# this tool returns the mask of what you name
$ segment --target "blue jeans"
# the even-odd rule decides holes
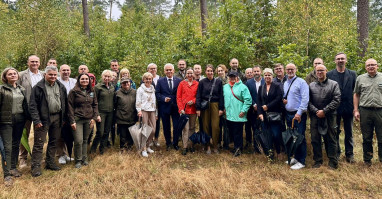
[[[301,116],[301,121],[299,124],[296,120],[294,124],[294,125],[298,132],[299,133],[304,136],[303,140],[301,144],[296,150],[294,157],[297,161],[304,165],[305,165],[305,161],[307,154],[307,149],[305,135],[306,128],[307,114],[305,113],[304,112]],[[286,117],[287,126],[290,127],[291,127],[292,119],[294,118],[295,114],[291,114],[287,112],[285,115]]]

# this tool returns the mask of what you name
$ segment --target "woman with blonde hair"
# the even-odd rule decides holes
[[[138,116],[142,118],[142,123],[147,125],[151,127],[152,129],[150,136],[149,136],[145,145],[142,149],[141,155],[144,157],[148,157],[148,153],[155,153],[153,152],[155,151],[150,148],[150,144],[152,143],[155,133],[156,125],[156,121],[158,114],[156,106],[156,102],[155,89],[153,85],[152,86],[153,75],[148,72],[144,73],[144,74],[142,78],[143,84],[137,89],[136,100],[136,107],[138,114]]]
[[[120,80],[124,77],[129,78],[130,80],[130,85],[131,85],[130,87],[134,89],[136,89],[136,85],[132,79],[131,79],[130,75],[130,71],[128,69],[124,68],[120,70],[118,83],[116,85],[116,90],[117,90],[121,87],[121,83]]]

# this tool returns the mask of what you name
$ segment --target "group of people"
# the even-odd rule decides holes
[[[152,63],[148,65],[140,83],[136,85],[131,79],[129,69],[119,69],[118,60],[111,60],[110,69],[102,71],[100,83],[96,83],[95,75],[91,73],[86,65],[79,66],[77,79],[71,78],[71,67],[65,64],[57,68],[57,60],[50,59],[44,71],[39,71],[40,61],[39,56],[33,55],[28,58],[28,69],[19,73],[15,68],[6,68],[2,74],[3,85],[0,86],[0,135],[4,144],[5,152],[2,162],[5,184],[12,184],[13,178],[21,176],[21,172],[16,168],[20,158],[20,169],[26,166],[27,153],[20,141],[25,126],[28,136],[32,126],[34,130],[34,140],[31,164],[32,177],[40,176],[44,143],[47,135],[49,136],[44,169],[60,170],[55,159],[61,164],[71,161],[64,140],[65,136],[71,135],[74,139],[74,155],[75,169],[88,165],[88,145],[91,141],[93,126],[96,125],[96,133],[89,152],[103,154],[109,143],[109,134],[117,129],[120,139],[121,152],[128,150],[134,145],[129,129],[138,121],[152,128],[150,135],[139,152],[142,157],[148,157],[160,144],[158,140],[161,120],[167,150],[180,150],[178,141],[182,141],[182,156],[195,151],[194,144],[188,139],[196,130],[196,123],[199,122],[199,130],[209,135],[212,139],[204,147],[206,154],[217,153],[222,149],[230,149],[230,145],[233,141],[232,153],[235,157],[240,156],[243,150],[253,147],[255,153],[263,151],[272,162],[286,150],[282,142],[282,132],[293,126],[303,138],[289,164],[295,170],[304,168],[307,151],[305,133],[308,115],[310,119],[310,128],[313,151],[314,168],[318,168],[323,164],[322,145],[323,138],[330,169],[337,169],[341,151],[339,140],[341,118],[343,122],[345,135],[345,153],[347,162],[354,163],[352,128],[354,118],[361,121],[361,129],[363,137],[363,161],[370,167],[373,154],[372,143],[374,128],[377,136],[379,161],[382,161],[382,128],[378,128],[382,123],[382,74],[377,71],[378,67],[376,59],[368,59],[365,64],[367,73],[357,77],[355,72],[346,68],[347,58],[344,53],[338,53],[335,57],[336,68],[328,72],[321,58],[314,59],[314,70],[304,79],[296,76],[297,68],[292,62],[286,65],[276,64],[273,69],[256,66],[246,69],[243,74],[239,69],[239,62],[235,57],[229,61],[230,70],[222,63],[215,68],[209,64],[205,67],[205,76],[202,75],[202,66],[197,64],[188,68],[185,60],[178,60],[176,73],[174,65],[169,63],[164,66],[164,77],[159,77],[156,64]],[[179,119],[182,114],[188,115],[188,121],[182,131],[176,131]],[[271,144],[266,144],[255,135],[259,129],[267,133]],[[245,132],[245,146],[243,132]]]

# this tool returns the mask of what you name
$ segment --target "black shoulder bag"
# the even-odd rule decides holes
[[[214,79],[211,89],[208,100],[202,100],[200,108],[200,110],[205,110],[209,108],[209,104],[211,99],[213,90],[215,85],[216,80],[214,77]]]

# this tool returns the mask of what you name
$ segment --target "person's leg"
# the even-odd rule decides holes
[[[47,126],[42,126],[42,127],[34,129],[34,142],[32,152],[32,175],[35,176],[41,175],[41,164],[43,152],[43,147],[46,140],[47,130],[50,128]]]
[[[21,168],[27,166],[26,160],[27,161],[28,152],[22,144],[20,144],[19,157],[20,162],[20,166]],[[27,137],[28,140],[29,136],[31,129],[32,122],[33,121],[27,120],[25,124],[26,131]]]
[[[2,139],[4,147],[5,155],[5,162],[2,156],[1,159],[4,176],[4,178],[11,175],[10,173],[11,165],[12,144],[12,134],[13,128],[12,130],[12,125],[0,125],[0,136]]]
[[[314,163],[318,163],[322,164],[323,163],[322,152],[322,142],[321,135],[318,131],[318,119],[315,115],[311,115],[310,118],[311,118],[310,123],[311,142],[313,149],[313,160],[316,162]]]
[[[250,146],[252,143],[252,139],[253,135],[252,131],[254,119],[254,114],[252,106],[248,111],[247,116],[247,122],[245,124],[246,143],[246,147],[250,147]]]
[[[65,123],[62,127],[61,129],[61,133],[59,139],[57,141],[56,153],[56,157],[60,157],[59,158],[64,156],[68,156],[68,151],[64,138],[65,134],[70,133],[71,133],[71,125],[70,127],[69,123]]]
[[[378,157],[380,162],[382,162],[382,110],[376,110],[374,113],[375,128],[376,138],[377,136],[378,148]]]
[[[159,117],[160,115],[158,112],[158,118],[156,122],[155,137],[155,141],[158,142],[159,135],[160,131],[160,124],[161,118]]]
[[[122,149],[127,148],[125,144],[126,144],[127,140],[127,136],[128,130],[127,132],[126,125],[124,124],[117,124],[117,133],[119,134],[120,138],[120,149]]]
[[[299,147],[296,149],[295,156],[294,156],[297,161],[304,165],[305,165],[305,161],[307,154],[307,147],[305,135],[306,128],[307,114],[305,113],[301,115],[301,120],[299,124],[296,120],[295,123],[295,125],[297,128],[298,133],[303,136],[303,140]],[[321,151],[321,148],[320,149]]]
[[[11,169],[15,169],[17,168],[19,152],[19,149],[22,135],[25,124],[25,120],[23,119],[16,119],[13,124],[12,143],[11,163]]]
[[[275,148],[276,153],[279,154],[281,151],[281,126],[280,122],[270,122],[270,129],[272,133],[272,136],[273,144]]]
[[[213,146],[216,151],[218,148],[218,142],[219,134],[220,130],[219,123],[220,118],[219,113],[218,103],[210,103],[210,105],[211,113],[210,111],[211,117],[211,122],[210,122],[212,134]]]
[[[163,131],[166,143],[167,148],[168,147],[171,146],[171,132],[170,115],[165,113],[162,113],[161,117],[163,126]]]
[[[86,140],[87,142],[86,138],[83,137],[84,133],[84,125],[85,120],[76,120],[76,128],[75,132],[73,129],[72,131],[74,139],[74,158],[76,163],[80,162],[82,159],[82,149],[83,141]]]
[[[90,134],[91,129],[90,128],[90,120],[89,119],[85,120],[84,119],[83,126],[82,147],[81,153],[82,151],[82,163],[83,165],[87,165],[87,145],[88,147],[87,141]]]
[[[152,126],[152,131],[147,141],[146,145],[148,148],[153,141],[154,135],[155,137],[156,122],[156,118],[155,111],[150,111],[152,112],[148,112],[148,124],[151,128]]]
[[[96,122],[96,135],[93,141],[91,148],[91,152],[96,152],[96,150],[98,147],[99,144],[99,149],[101,153],[103,153],[103,149],[102,140],[105,127],[105,118],[106,114],[102,112],[99,113],[99,114],[101,118],[101,122]]]
[[[178,121],[180,116],[177,109],[173,108],[172,111],[171,115],[172,121],[173,139],[173,143],[174,147],[177,147],[178,145],[179,139],[180,134],[181,136],[181,132],[176,132],[177,124],[178,126]]]
[[[107,146],[107,144],[109,140],[109,133],[111,130],[111,128],[113,120],[113,112],[107,112],[109,113],[105,113],[105,120],[104,127],[103,131],[101,145],[102,143],[103,148],[106,148]]]
[[[188,145],[187,146],[188,140],[188,134],[190,127],[190,119],[189,119],[184,128],[182,131],[182,135],[183,149],[186,149]]]
[[[49,138],[48,143],[46,154],[46,165],[50,166],[54,166],[55,165],[55,161],[56,145],[57,141],[61,134],[61,127],[60,114],[50,115],[50,120],[51,122],[49,126],[48,133]]]
[[[354,146],[352,130],[353,130],[353,122],[354,118],[352,114],[345,114],[344,113],[343,118],[345,137],[344,141],[345,149],[345,154],[347,158],[353,158],[354,155],[353,150],[353,146]]]
[[[327,153],[329,160],[329,167],[334,168],[338,168],[338,160],[337,151],[336,147],[338,146],[336,142],[337,142],[336,135],[336,130],[335,126],[337,117],[334,115],[330,115],[330,114],[326,116],[326,117],[328,125],[327,133],[325,136],[325,141],[329,142],[327,144],[328,148],[327,149]]]
[[[133,146],[134,144],[131,134],[129,130],[129,126],[130,127],[134,125],[136,124],[126,124],[124,127],[126,132],[126,136],[127,146],[129,148]]]
[[[189,147],[188,148],[192,146],[192,142],[190,140],[189,142],[189,137],[194,133],[195,133],[196,120],[197,116],[196,114],[190,114],[189,117],[189,122],[188,120],[189,125],[187,126],[189,126],[188,133],[186,136],[187,140],[186,141],[187,146],[185,147]],[[184,139],[183,140],[184,142]]]
[[[336,141],[337,145],[336,148],[337,158],[339,158],[341,153],[340,141],[339,136],[340,138],[341,128],[341,124],[342,114],[337,114],[336,118],[337,128],[337,132],[335,136],[336,136]],[[328,147],[330,146],[327,146],[327,144],[326,142],[325,147]]]
[[[373,118],[370,116],[373,114],[372,111],[360,107],[360,116],[361,114],[360,120],[360,124],[363,140],[363,160],[366,162],[370,162],[373,156],[373,148],[372,143],[373,139],[374,125]]]
[[[244,122],[232,122],[233,124],[232,123],[234,134],[234,143],[235,149],[242,149],[243,147],[243,128]]]

